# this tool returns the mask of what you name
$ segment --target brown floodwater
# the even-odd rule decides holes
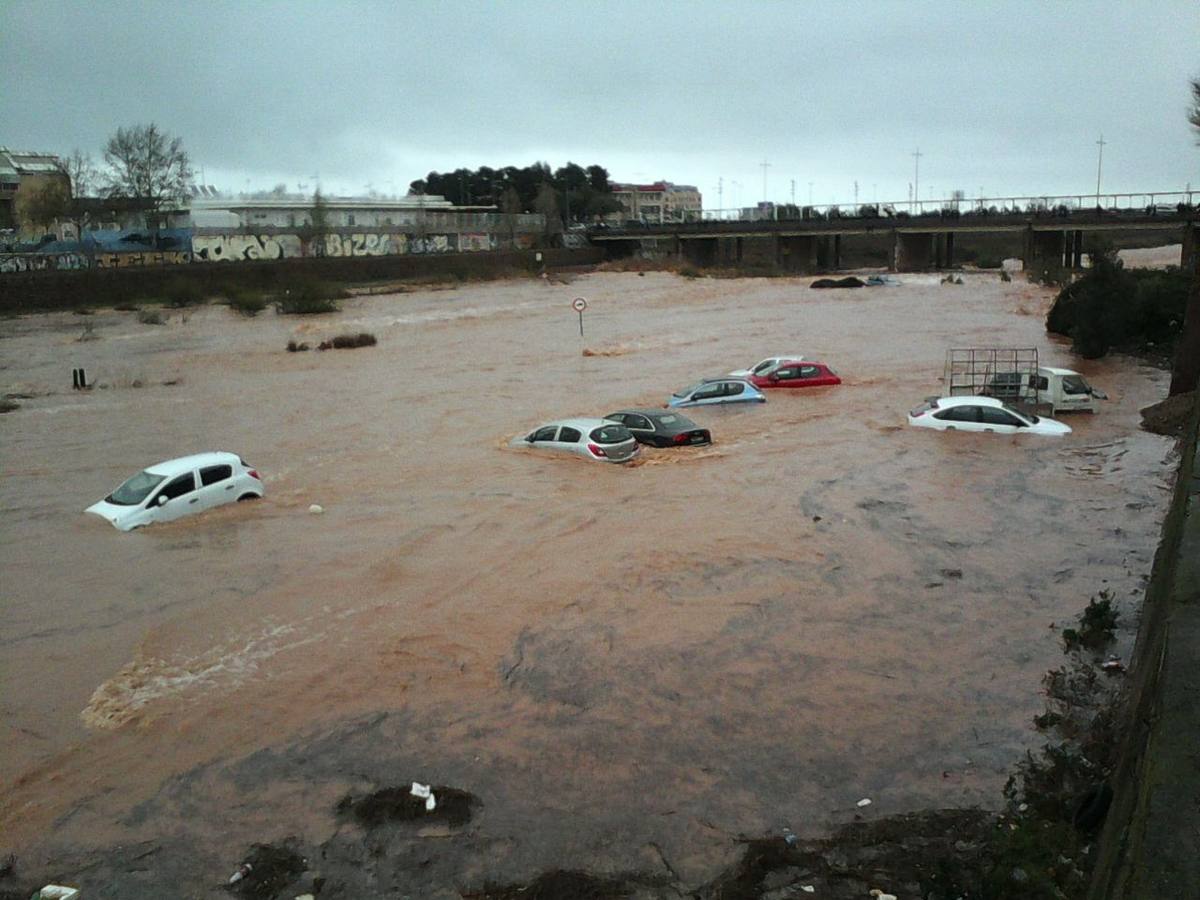
[[[6,850],[38,859],[170,833],[201,858],[229,860],[247,843],[295,833],[317,842],[335,831],[331,805],[346,789],[415,778],[468,789],[485,803],[472,825],[492,843],[461,869],[469,878],[525,876],[550,865],[621,871],[669,858],[682,879],[707,879],[738,850],[734,838],[789,827],[813,835],[854,817],[958,805],[994,805],[1012,764],[1041,741],[1033,726],[1044,672],[1062,661],[1057,630],[1103,588],[1114,592],[1129,642],[1168,496],[1171,442],[1138,429],[1138,409],[1165,396],[1168,375],[1123,357],[1083,362],[1042,330],[1050,292],[980,274],[958,287],[913,274],[901,286],[853,291],[809,291],[809,279],[688,280],[662,273],[591,273],[566,286],[521,280],[353,299],[333,318],[240,317],[220,306],[170,313],[166,326],[140,325],[133,313],[31,315],[0,322],[0,391],[35,395],[0,420],[0,679],[0,827]],[[648,452],[625,468],[510,450],[507,440],[545,420],[664,403],[673,389],[779,352],[800,352],[834,366],[846,383],[835,388],[773,393],[762,407],[688,412],[716,435],[711,449]],[[1067,418],[1076,431],[1063,440],[937,433],[905,427],[905,411],[938,390],[946,348],[971,345],[1039,346],[1043,360],[1077,368],[1112,396],[1098,415]],[[265,476],[267,499],[123,535],[82,510],[142,466],[207,448],[237,451]],[[363,330],[379,337],[374,349],[288,354],[283,344]],[[101,384],[88,393],[69,390],[75,365]],[[570,301],[588,298],[584,339]]]

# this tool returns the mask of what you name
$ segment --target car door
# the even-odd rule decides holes
[[[803,365],[798,368],[795,382],[791,386],[803,387],[824,386],[830,386],[838,383],[837,379],[825,366],[811,365]]]
[[[171,521],[185,515],[198,511],[200,500],[196,487],[196,479],[195,472],[189,472],[171,479],[154,494],[146,507],[152,521]]]
[[[943,423],[946,430],[956,430],[977,432],[983,430],[979,418],[979,407],[972,405],[959,405],[954,406],[934,415],[934,418]]]
[[[713,384],[707,384],[695,390],[687,401],[687,405],[711,405],[717,403],[723,402],[725,392],[723,383],[717,383]]]
[[[226,503],[235,502],[237,498],[236,483],[233,477],[233,470],[231,464],[217,464],[201,468],[199,472],[200,485],[197,492],[199,497],[198,508],[203,509],[209,509]]]
[[[558,449],[568,452],[579,453],[583,451],[580,442],[582,434],[579,430],[569,426],[562,426],[560,429],[553,446]]]
[[[623,424],[636,438],[647,441],[653,441],[655,433],[655,429],[653,424],[650,419],[639,414],[634,414],[630,413],[623,416]]]
[[[752,379],[752,383],[761,388],[788,387],[794,386],[799,372],[799,367],[792,365],[784,365],[773,371],[763,378]]]

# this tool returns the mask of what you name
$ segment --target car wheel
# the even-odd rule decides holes
[[[260,499],[261,495],[256,494],[252,493],[247,493],[238,497],[238,502]]]

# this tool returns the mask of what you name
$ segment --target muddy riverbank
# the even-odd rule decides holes
[[[873,818],[946,807],[993,806],[1013,763],[1040,740],[1031,724],[1043,674],[1062,653],[1054,629],[1090,594],[1110,589],[1132,630],[1170,486],[1169,440],[1138,430],[1138,410],[1166,396],[1167,375],[1126,358],[1078,361],[1041,326],[1052,293],[991,275],[965,275],[961,287],[911,275],[899,286],[843,292],[808,291],[809,279],[700,279],[607,272],[560,286],[518,281],[355,299],[329,319],[241,318],[218,306],[171,314],[167,326],[141,325],[131,312],[90,315],[94,340],[82,341],[81,317],[61,313],[0,321],[0,391],[33,395],[0,420],[3,454],[3,670],[2,848],[40,872],[92,855],[156,846],[122,897],[172,882],[205,897],[250,844],[296,836],[308,846],[357,838],[335,810],[342,797],[409,780],[457,786],[481,801],[468,826],[408,841],[420,882],[411,895],[527,881],[546,869],[673,872],[679,884],[704,885],[738,862],[745,838],[791,830],[813,839],[864,814]],[[506,449],[508,439],[543,420],[664,402],[672,389],[778,352],[802,352],[839,370],[843,386],[772,399],[760,409],[695,413],[717,438],[708,450],[652,452],[630,469],[529,456]],[[1044,359],[1078,368],[1113,397],[1099,415],[1070,419],[1075,433],[1060,441],[926,433],[904,427],[904,411],[937,390],[946,347],[974,345],[1040,346]],[[233,449],[264,472],[267,500],[125,535],[79,512],[140,466],[196,449]],[[346,353],[287,354],[286,342],[371,331],[379,345]],[[87,393],[70,392],[70,369],[82,365],[102,385]],[[590,301],[583,340],[569,302],[580,294]]]

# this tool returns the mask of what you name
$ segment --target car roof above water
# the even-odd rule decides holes
[[[936,398],[936,405],[940,408],[946,408],[964,405],[1002,407],[1006,404],[997,398],[978,395],[959,395],[957,396],[948,396]]]
[[[170,477],[190,472],[197,468],[208,465],[240,463],[240,457],[233,453],[221,451],[208,451],[164,461],[147,467],[146,471],[159,475]]]
[[[548,422],[538,427],[564,426],[571,427],[578,430],[586,432],[598,427],[609,426],[616,424],[608,420],[599,418],[571,418]]]

